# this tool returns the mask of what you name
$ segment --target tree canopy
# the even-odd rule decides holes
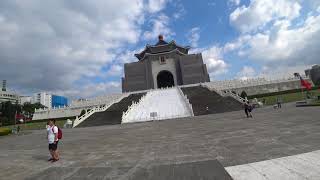
[[[0,121],[2,125],[11,125],[15,124],[16,114],[22,114],[26,117],[27,117],[31,118],[34,112],[35,108],[43,108],[44,106],[39,103],[32,104],[30,103],[25,103],[22,105],[15,103],[17,104],[13,104],[9,101],[5,102],[0,103]]]

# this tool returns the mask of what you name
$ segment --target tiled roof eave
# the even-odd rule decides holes
[[[153,54],[151,53],[145,53],[144,56],[139,60],[141,61],[145,59],[145,57],[149,56],[162,55],[167,54],[172,52],[176,52],[182,55],[188,55],[178,50],[178,48],[176,48],[170,51]]]
[[[179,48],[185,49],[187,52],[190,48],[190,46],[185,46],[185,47],[177,45],[175,42],[176,41],[171,41],[167,44],[159,45],[155,46],[157,45],[151,45],[147,44],[145,48],[142,52],[135,54],[136,57],[140,60],[142,60],[144,57],[148,49],[150,49],[150,50],[151,52],[152,50],[151,51],[152,48],[156,48],[161,47],[174,45],[176,47],[172,50]],[[141,58],[141,56],[144,52],[144,54]]]

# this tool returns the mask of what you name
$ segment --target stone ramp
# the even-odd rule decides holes
[[[139,102],[140,103],[135,104],[129,108],[128,112],[125,113],[122,120],[122,123],[145,122],[144,121],[160,120],[171,119],[175,118],[188,117],[192,116],[192,111],[189,103],[185,99],[181,91],[178,87],[172,87],[174,88],[169,88],[153,90],[149,91]],[[153,118],[149,115],[153,113],[156,114]]]
[[[77,128],[80,127],[89,127],[93,126],[110,125],[121,124],[122,117],[122,113],[126,111],[127,111],[128,107],[134,102],[138,102],[139,100],[145,93],[140,93],[136,94],[132,94],[127,97],[123,98],[120,102],[116,103],[115,103],[111,106],[105,111],[103,112],[99,112],[95,113],[89,117],[84,121],[77,126]]]
[[[206,160],[208,161],[190,162],[178,164],[166,164],[149,166],[148,164],[142,164],[141,166],[131,167],[52,167],[25,179],[30,180],[44,180],[42,179],[51,180],[80,180],[84,179],[107,180],[115,179],[130,180],[194,180],[198,179],[205,180],[232,180],[231,176],[228,173],[220,163],[216,160]]]
[[[210,114],[220,113],[234,111],[241,110],[242,108],[242,104],[238,101],[231,97],[224,97],[213,91],[211,91],[207,88],[199,86],[195,86],[193,87],[185,87],[181,88],[181,89],[186,96],[187,94],[188,100],[189,98],[191,105],[192,103],[193,111],[195,116]]]

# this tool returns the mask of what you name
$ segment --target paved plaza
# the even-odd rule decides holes
[[[315,151],[312,155],[302,157],[316,157],[314,154],[320,154],[317,150],[320,150],[320,107],[305,107],[297,108],[292,104],[285,104],[281,110],[275,110],[269,107],[254,110],[254,118],[250,119],[245,118],[243,111],[238,111],[227,113],[153,122],[71,129],[63,129],[64,136],[59,145],[61,152],[61,160],[55,163],[47,162],[48,156],[46,134],[45,130],[28,132],[24,135],[13,135],[5,137],[0,137],[0,179],[116,179],[196,179],[200,177],[204,179],[230,179],[230,174],[235,179],[241,179],[233,175],[243,176],[240,171],[247,168],[244,166],[236,166],[249,164],[252,172],[254,165],[265,167],[262,163],[268,160],[280,158],[279,162],[291,162],[292,159],[281,161],[281,158]],[[262,168],[261,176],[270,174],[268,168]],[[301,173],[298,179],[310,178]],[[313,173],[311,179],[317,177],[317,173]],[[228,170],[229,174],[223,171],[224,167]],[[305,171],[312,170],[301,166]],[[177,177],[183,173],[186,177]]]

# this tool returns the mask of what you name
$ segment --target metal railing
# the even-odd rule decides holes
[[[206,83],[200,85],[210,90],[211,91],[213,91],[220,95],[224,97],[228,96],[233,98],[242,103],[243,103],[248,100],[242,98],[242,97],[237,94],[234,94],[232,91],[228,90],[220,90],[213,88],[215,87],[210,86]]]

